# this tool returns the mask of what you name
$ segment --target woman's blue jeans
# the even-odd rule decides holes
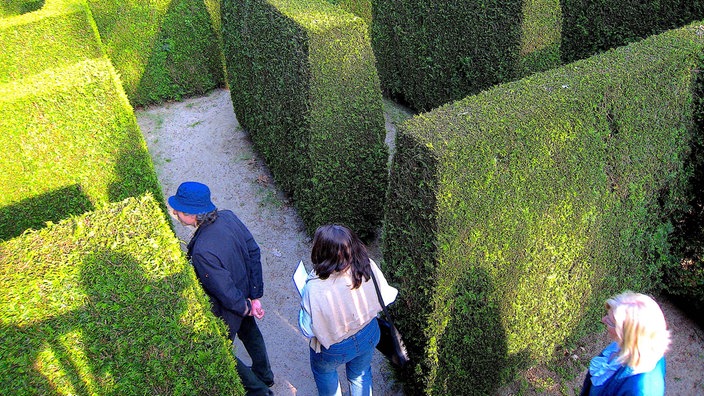
[[[341,391],[337,371],[338,366],[346,364],[346,374],[350,387],[350,396],[372,396],[372,382],[371,361],[376,346],[379,341],[380,333],[378,322],[374,319],[357,333],[338,343],[331,345],[329,349],[322,347],[321,353],[317,353],[310,348],[310,362],[319,395],[324,396],[341,395]]]

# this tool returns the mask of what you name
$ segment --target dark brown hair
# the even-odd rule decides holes
[[[342,225],[331,224],[320,226],[316,231],[313,238],[313,245],[311,253],[311,259],[316,273],[320,279],[326,279],[335,272],[342,272],[351,266],[351,272],[353,280],[353,289],[357,288],[365,281],[369,280],[371,273],[370,261],[366,247],[354,232],[347,227]]]

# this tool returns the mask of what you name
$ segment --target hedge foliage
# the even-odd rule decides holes
[[[241,125],[249,132],[256,150],[262,154],[280,187],[292,196],[300,216],[311,233],[321,224],[333,222],[344,223],[363,235],[373,234],[381,222],[387,175],[387,153],[381,93],[366,25],[361,19],[321,0],[242,0],[223,3],[222,16],[223,21],[224,51],[235,112]]]
[[[704,74],[695,69],[695,83],[694,114],[695,128],[699,133],[693,141],[691,153],[686,160],[692,172],[688,188],[689,206],[672,212],[674,229],[668,238],[673,246],[669,263],[664,272],[664,284],[665,290],[670,297],[694,319],[704,326],[704,226],[704,170],[704,104]],[[700,25],[698,32],[704,36],[704,28]],[[704,54],[700,54],[701,62],[704,63]]]
[[[372,2],[372,40],[382,87],[389,95],[420,111],[427,111],[440,105],[466,96],[499,83],[515,79],[522,35],[554,37],[547,23],[536,23],[532,28],[541,29],[531,33],[522,32],[521,20],[528,19],[523,13],[523,1],[506,1],[492,0],[484,1],[452,0],[440,2],[423,0],[403,1],[379,0]],[[535,43],[533,48],[526,47],[527,52],[558,45],[554,42]],[[554,6],[555,1],[546,2]],[[552,29],[560,29],[553,24]],[[538,4],[543,2],[528,2]]]
[[[162,394],[185,395],[243,395],[225,325],[210,313],[209,302],[184,256],[159,203],[150,195],[109,205],[100,210],[69,219],[0,244],[0,340],[0,393],[7,395],[72,394],[113,395],[151,395]]]
[[[619,0],[589,1],[582,0],[488,1],[454,0],[442,2],[423,0],[404,1],[388,0],[372,1],[372,37],[382,87],[390,96],[406,102],[416,110],[425,111],[489,88],[497,84],[515,80],[535,72],[542,71],[679,26],[704,17],[704,1],[698,0],[659,1]]]
[[[10,16],[19,15],[35,11],[41,8],[44,4],[44,0],[27,0],[23,1],[19,0],[2,0],[0,3],[0,18]]]
[[[563,19],[561,51],[562,59],[566,63],[585,58],[594,54],[635,41],[645,37],[679,27],[704,17],[704,0],[643,1],[637,0],[602,0],[597,2],[581,0],[563,0]]]
[[[36,12],[0,19],[0,40],[5,50],[0,52],[0,147],[0,192],[0,240],[17,236],[27,229],[42,227],[46,221],[56,221],[71,215],[83,213],[111,201],[116,201],[150,192],[161,197],[160,188],[143,138],[132,110],[110,62],[103,54],[94,24],[84,2],[56,0]]]
[[[667,239],[674,227],[667,217],[676,209],[685,210],[688,203],[687,184],[692,173],[687,158],[701,131],[694,127],[695,72],[704,66],[702,30],[690,26],[553,70],[508,83],[418,116],[399,126],[387,202],[383,252],[390,280],[400,286],[401,303],[395,309],[395,319],[406,339],[416,365],[404,374],[409,394],[489,394],[525,364],[548,360],[557,346],[573,341],[598,326],[605,298],[626,288],[644,292],[660,288],[661,270],[668,262],[671,247]]]
[[[219,18],[219,0],[156,0],[152,1],[88,0],[107,54],[118,71],[124,88],[133,106],[139,106],[171,100],[179,100],[184,97],[205,93],[224,84],[224,79]]]
[[[18,79],[24,79],[48,69],[59,69],[65,66],[70,66],[87,59],[98,58],[104,55],[88,9],[81,0],[52,0],[40,10],[0,19],[0,42],[3,46],[0,52],[0,83],[5,83]],[[8,97],[0,97],[0,100],[7,101]]]
[[[369,28],[372,22],[372,7],[371,0],[327,0],[329,3],[338,5],[341,8],[363,19]]]

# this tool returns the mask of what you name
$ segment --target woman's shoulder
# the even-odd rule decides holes
[[[381,273],[381,270],[377,263],[371,258],[369,258],[370,266],[373,272],[377,273]]]
[[[646,396],[661,396],[665,394],[665,357],[663,356],[658,362],[652,370],[632,375],[625,380],[623,387],[630,389],[636,392],[636,394]]]

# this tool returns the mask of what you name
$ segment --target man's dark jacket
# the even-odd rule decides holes
[[[233,340],[240,326],[243,316],[247,315],[252,306],[245,299],[260,299],[263,294],[262,268],[260,258],[260,249],[250,232],[234,213],[228,210],[217,211],[217,219],[212,223],[200,225],[188,246],[188,256],[206,293],[210,297],[213,313],[224,320],[229,328],[229,337]]]

